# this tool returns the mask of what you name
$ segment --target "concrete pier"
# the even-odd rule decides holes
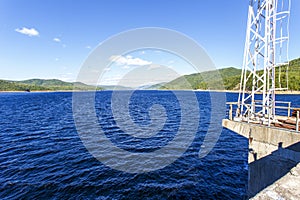
[[[298,164],[300,161],[300,133],[290,130],[248,123],[232,121],[233,120],[223,119],[223,127],[235,132],[249,139],[249,150],[248,161],[249,165],[248,193],[248,198],[259,199],[300,199],[300,164]]]

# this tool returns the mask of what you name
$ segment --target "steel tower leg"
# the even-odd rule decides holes
[[[290,8],[290,0],[250,0],[249,3],[248,19],[244,55],[243,65],[237,111],[236,116],[237,119],[247,121],[259,121],[270,124],[275,118],[275,92],[279,89],[284,89],[276,86],[283,85],[278,83],[279,77],[276,78],[277,67],[288,62],[288,27]],[[261,98],[257,99],[259,95]]]

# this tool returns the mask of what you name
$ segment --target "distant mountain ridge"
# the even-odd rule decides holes
[[[80,82],[67,82],[56,79],[30,79],[28,80],[20,81],[0,80],[0,91],[24,91],[28,90],[33,91],[47,91],[68,90],[74,90],[72,89],[79,90],[95,90],[96,88],[95,86],[91,86]],[[97,90],[101,90],[103,88],[97,87]]]
[[[232,67],[228,67],[230,68],[226,68],[187,75],[182,76],[174,80],[163,85],[160,89],[191,89],[198,90],[196,89],[207,90],[207,89],[214,90],[223,90],[221,89],[230,90],[238,90],[240,82],[242,70]],[[286,87],[288,79],[288,89],[291,90],[300,91],[300,58],[289,61],[289,66],[285,65],[276,68],[275,72],[278,76],[280,74],[280,79],[281,87]],[[280,86],[279,81],[276,75],[276,87],[279,88]],[[249,84],[246,89],[250,90],[252,86]],[[262,74],[264,70],[260,70],[256,73]],[[219,80],[220,75],[222,79]],[[288,78],[286,77],[288,73]],[[248,82],[251,83],[251,81]]]
[[[161,88],[162,89],[205,89],[203,90],[210,89],[225,89],[229,90],[232,89],[236,89],[237,84],[240,82],[241,69],[237,69],[233,67],[228,67],[230,68],[226,68],[210,71],[209,71],[187,75],[182,76],[168,83],[164,84]],[[220,86],[224,85],[224,87]]]
[[[131,90],[134,88],[118,85],[100,85],[102,86],[98,86],[104,89],[105,90]]]
[[[167,83],[160,83],[152,85],[145,85],[140,87],[139,89],[165,89],[178,90],[182,89],[223,90],[221,89],[230,90],[238,90],[239,88],[240,79],[242,70],[232,67],[226,68],[187,75],[182,76]],[[0,80],[0,91],[23,91],[27,90],[34,91],[40,91],[73,90],[104,90],[132,90],[133,88],[117,85],[97,86],[93,86],[78,82],[66,82],[56,79],[28,79],[30,80],[17,81]],[[289,61],[289,66],[285,65],[280,67],[280,73],[278,68],[276,68],[276,74],[281,74],[280,78],[280,82],[283,87],[287,85],[287,81],[288,80],[288,86],[289,90],[300,91],[300,58]],[[276,87],[280,87],[278,77],[276,78]],[[251,85],[247,85],[247,90],[251,89]],[[262,74],[262,69],[257,73]],[[286,74],[288,70],[288,79],[287,79]],[[221,76],[221,80],[217,79]]]

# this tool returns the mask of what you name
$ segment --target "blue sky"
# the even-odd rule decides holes
[[[192,0],[186,1],[168,0],[67,0],[0,0],[0,79],[19,80],[34,78],[58,78],[62,80],[71,81],[75,80],[81,66],[90,53],[99,43],[116,34],[130,29],[146,27],[161,27],[175,30],[192,38],[205,49],[214,62],[217,68],[232,66],[238,67],[242,65],[248,6],[248,0]],[[292,6],[290,22],[290,48],[289,55],[290,59],[300,57],[300,0],[292,0]],[[153,63],[161,61],[159,57],[155,57],[153,53],[149,56],[150,51],[146,54],[140,53],[134,58]],[[186,68],[179,60],[176,69],[182,74],[192,73],[192,69]],[[175,62],[173,60],[169,60],[165,63]]]

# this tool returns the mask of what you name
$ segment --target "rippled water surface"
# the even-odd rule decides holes
[[[173,163],[164,168],[155,171],[139,174],[128,173],[112,169],[95,159],[88,151],[80,139],[74,123],[72,108],[72,93],[0,93],[0,199],[70,199],[172,199],[243,199],[246,193],[247,179],[247,140],[225,129],[224,128],[217,143],[213,149],[206,157],[199,159],[198,153],[211,120],[210,111],[210,97],[208,92],[196,92],[200,113],[200,124],[193,141],[185,153]],[[147,109],[154,104],[161,104],[166,110],[166,123],[163,129],[152,138],[137,138],[127,135],[119,129],[113,117],[111,109],[111,91],[105,91],[96,93],[96,102],[95,107],[99,124],[105,132],[106,136],[118,147],[130,152],[138,152],[143,153],[152,152],[168,144],[175,136],[179,128],[181,117],[179,102],[172,92],[162,91],[138,91],[132,94],[129,105],[131,119],[135,124],[143,126],[151,123],[151,118]],[[227,101],[236,101],[237,94],[227,94]]]

